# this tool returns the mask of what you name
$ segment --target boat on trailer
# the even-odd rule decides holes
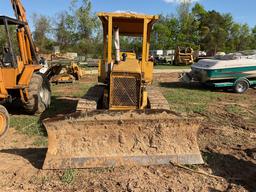
[[[222,56],[218,56],[213,59],[203,59],[192,65],[191,72],[184,74],[181,79],[186,82],[190,82],[194,81],[203,83],[217,87],[232,87],[238,93],[243,93],[251,87],[256,87],[256,54],[249,54],[245,52],[241,52],[239,53],[234,53]]]

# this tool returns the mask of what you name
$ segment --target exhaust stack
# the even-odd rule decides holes
[[[114,27],[114,37],[115,41],[114,39],[115,49],[115,54],[116,62],[119,63],[120,61],[120,40],[119,29],[118,27]]]

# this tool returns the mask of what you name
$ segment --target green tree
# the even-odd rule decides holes
[[[43,52],[48,52],[52,50],[52,47],[53,41],[48,37],[51,32],[51,22],[49,18],[45,16],[41,15],[33,14],[32,18],[33,18],[34,29],[33,36],[35,42],[37,47]]]
[[[256,49],[256,26],[254,26],[251,31],[252,32],[251,36],[250,49]]]
[[[201,31],[202,39],[200,43],[201,47],[205,50],[214,52],[215,53],[218,51],[225,51],[226,41],[227,40],[229,36],[229,32],[232,24],[232,17],[229,15],[222,15],[219,13],[215,11],[210,11],[202,18],[201,23]]]
[[[56,44],[60,46],[62,50],[67,51],[72,46],[76,44],[77,39],[75,23],[74,24],[73,18],[67,11],[60,13],[58,16],[58,20],[56,24],[55,34]]]
[[[250,45],[252,38],[251,32],[249,26],[246,24],[240,24],[234,23],[231,28],[230,34],[230,38],[227,43],[228,43],[227,47],[229,47],[229,51],[240,51],[248,49],[250,49]]]
[[[70,7],[69,11],[66,11],[60,14],[58,21],[56,25],[56,32],[55,37],[56,35],[57,44],[60,45],[63,51],[73,51],[83,55],[88,54],[95,54],[96,50],[96,46],[98,49],[101,42],[102,36],[99,31],[100,25],[98,18],[92,13],[91,8],[92,8],[90,0],[82,0],[80,5],[77,0],[73,0]]]
[[[175,49],[177,45],[177,41],[179,32],[179,23],[178,19],[173,16],[165,16],[161,15],[160,18],[160,19],[155,25],[152,33],[151,40],[152,49]]]
[[[177,42],[179,46],[186,46],[191,47],[197,49],[199,40],[200,40],[200,37],[198,33],[199,23],[194,14],[190,11],[191,5],[191,1],[183,1],[179,6],[177,10],[179,23],[180,30],[178,34],[177,35]]]

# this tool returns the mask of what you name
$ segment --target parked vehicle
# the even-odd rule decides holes
[[[236,93],[243,93],[247,91],[251,87],[256,87],[256,54],[252,55],[249,55],[245,53],[241,52],[242,53],[235,53],[216,57],[213,59],[204,59],[195,64],[191,66],[192,72],[184,74],[183,73],[182,80],[186,82],[197,81],[204,83],[209,84],[215,87],[232,87]]]

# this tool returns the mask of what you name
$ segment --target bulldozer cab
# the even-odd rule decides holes
[[[153,24],[159,19],[159,16],[138,14],[127,12],[120,13],[98,13],[98,16],[102,22],[103,30],[103,45],[104,43],[103,59],[100,63],[99,68],[99,82],[106,82],[114,68],[118,68],[119,70],[124,68],[131,71],[141,71],[143,81],[144,81],[150,84],[152,81],[152,77],[153,63],[148,61],[149,55],[150,39],[150,35]],[[137,55],[141,55],[141,58],[136,58],[136,54],[133,54],[119,51],[122,50],[122,45],[120,45],[120,41],[119,36],[136,37],[140,39],[141,43],[141,53],[137,53]],[[115,57],[112,56],[115,48]],[[116,64],[121,64],[119,65],[113,66]]]

